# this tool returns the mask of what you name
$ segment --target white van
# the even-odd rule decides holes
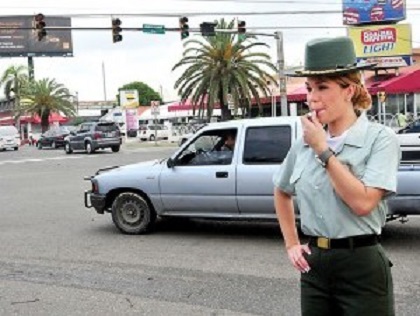
[[[19,133],[16,127],[12,126],[0,126],[0,149],[1,151],[5,150],[9,148],[13,148],[15,151],[19,149],[20,142],[20,138]]]
[[[142,140],[146,140],[153,141],[157,138],[158,139],[168,139],[169,135],[169,131],[168,127],[164,125],[157,124],[155,125],[140,126],[138,134],[138,137]]]

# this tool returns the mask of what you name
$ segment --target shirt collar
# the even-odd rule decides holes
[[[362,147],[364,144],[365,140],[365,136],[368,128],[369,122],[365,113],[363,111],[362,113],[358,118],[355,123],[351,126],[349,130],[346,138],[344,142],[347,145],[358,147]]]

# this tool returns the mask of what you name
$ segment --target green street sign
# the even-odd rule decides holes
[[[143,31],[144,33],[155,34],[165,34],[165,26],[163,25],[144,24],[143,24]]]

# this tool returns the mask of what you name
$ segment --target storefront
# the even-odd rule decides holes
[[[403,113],[409,121],[420,117],[420,69],[412,69],[403,70],[398,74],[390,74],[374,76],[369,77],[366,81],[366,86],[369,92],[372,96],[372,108],[368,114],[374,119],[392,127],[399,128],[398,123],[396,118],[399,113]]]

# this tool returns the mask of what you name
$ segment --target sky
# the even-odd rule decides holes
[[[71,16],[73,27],[111,27],[111,17],[122,19],[122,27],[140,27],[144,24],[155,24],[170,27],[178,27],[178,16],[188,16],[190,28],[198,28],[200,23],[213,21],[220,18],[245,20],[248,31],[267,34],[269,36],[258,36],[258,41],[266,42],[271,47],[265,51],[272,57],[274,63],[277,59],[276,42],[272,36],[276,29],[283,32],[284,44],[285,65],[301,65],[303,59],[305,43],[314,37],[329,37],[345,35],[346,31],[342,24],[342,17],[341,13],[327,14],[246,14],[291,11],[339,11],[342,7],[340,0],[208,0],[118,0],[68,0],[16,0],[14,1],[1,1],[0,8],[1,16],[18,15],[31,15],[42,13],[46,16],[50,15]],[[168,32],[163,35],[152,35],[137,31],[122,31],[123,42],[113,43],[111,31],[72,30],[73,57],[34,57],[35,79],[48,78],[55,78],[57,82],[64,84],[71,92],[78,95],[80,101],[91,101],[114,100],[119,87],[133,81],[142,81],[162,94],[165,103],[179,99],[173,85],[183,70],[172,71],[173,66],[182,58],[183,43],[178,32]],[[413,47],[420,47],[420,0],[407,0],[407,20],[403,23],[411,23]],[[0,58],[0,74],[10,65],[27,64],[27,57],[19,58]],[[158,15],[176,15],[169,17],[136,17],[132,14],[156,13]],[[191,33],[190,39],[201,35]],[[292,25],[307,28],[292,29]],[[206,15],[194,16],[198,13]]]

